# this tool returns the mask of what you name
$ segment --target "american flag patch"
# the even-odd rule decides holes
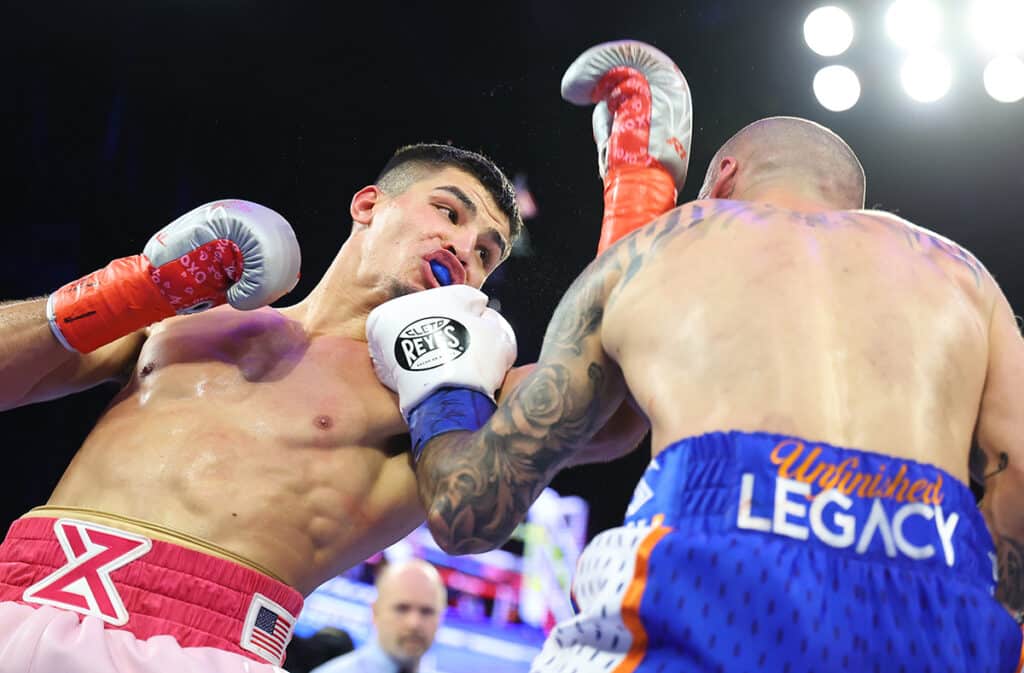
[[[280,665],[283,660],[286,646],[291,636],[295,619],[282,607],[262,594],[256,593],[253,597],[246,619],[240,642],[241,647],[258,655],[274,665]]]

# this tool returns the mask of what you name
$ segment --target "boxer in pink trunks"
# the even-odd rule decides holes
[[[281,309],[268,306],[295,285],[299,267],[299,246],[286,220],[268,208],[238,199],[213,202],[189,212],[154,235],[140,255],[122,258],[43,299],[0,304],[0,409],[56,398],[111,380],[124,384],[77,454],[47,503],[14,523],[0,549],[0,673],[268,672],[280,663],[303,597],[332,576],[405,536],[425,519],[408,450],[408,428],[393,393],[375,377],[364,326],[371,309],[392,298],[448,284],[477,288],[507,256],[522,226],[511,185],[495,165],[480,155],[449,146],[415,145],[398,151],[373,184],[355,193],[351,203],[352,231],[318,286],[301,302]],[[664,146],[677,158],[670,168],[616,164],[620,171],[609,177],[606,206],[619,227],[646,220],[672,206],[686,169],[679,137],[689,143],[689,114],[685,133]],[[580,462],[616,456],[635,447],[648,429],[646,421],[625,405],[602,433],[577,454]],[[491,353],[502,392],[513,388],[529,369],[508,369],[514,355]],[[620,78],[659,96],[657,80],[647,87],[640,72]],[[617,57],[597,67],[616,68],[632,64]],[[642,44],[630,58],[645,57]]]
[[[304,595],[341,571],[401,538],[424,520],[406,450],[408,433],[393,396],[373,375],[362,325],[367,313],[385,299],[439,285],[438,274],[477,288],[506,257],[521,227],[512,186],[494,164],[478,154],[447,146],[417,145],[399,151],[374,183],[356,193],[351,203],[352,231],[322,280],[302,302],[278,310],[268,306],[296,285],[300,247],[288,222],[271,209],[242,200],[221,200],[192,210],[153,235],[141,255],[122,258],[44,298],[0,305],[0,409],[46,400],[115,379],[125,384],[84,442],[47,502],[12,525],[0,552],[0,672],[65,673],[76,671],[268,671],[279,665]]]
[[[160,539],[174,536],[153,526],[149,536],[125,531],[149,528],[141,523],[108,515],[101,517],[120,527],[92,523],[99,514],[81,512],[81,519],[28,516],[13,523],[4,544],[0,565],[3,578],[0,592],[0,671],[11,673],[145,671],[183,673],[269,672],[282,670],[266,662],[281,663],[303,596],[286,584],[244,562],[227,561],[224,550],[207,547],[205,553]]]

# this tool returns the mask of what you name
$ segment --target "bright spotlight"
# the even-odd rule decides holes
[[[820,104],[828,110],[839,112],[850,109],[858,101],[861,91],[859,80],[856,74],[850,68],[839,65],[833,65],[822,68],[815,76],[813,82],[813,90]]]
[[[1007,54],[1017,52],[1024,49],[1024,0],[975,0],[970,10],[969,21],[971,30],[982,49],[990,53]]]
[[[804,32],[805,40],[811,49],[822,56],[835,56],[844,52],[852,42],[854,34],[853,23],[848,13],[836,6],[826,6],[813,10],[807,17],[804,24]]]
[[[943,54],[933,51],[924,51],[910,55],[905,62],[901,70],[901,80],[904,88],[910,97],[920,102],[933,102],[945,95],[951,86],[952,78],[952,69],[949,61]]]
[[[995,58],[989,62],[984,71],[984,82],[986,90],[996,101],[1010,103],[1024,99],[1024,62],[1012,55],[1003,55]]]
[[[897,0],[890,7],[885,16],[886,30],[890,38],[898,45],[907,49],[918,49],[934,45],[938,39],[942,29],[942,15],[938,7],[929,0]]]

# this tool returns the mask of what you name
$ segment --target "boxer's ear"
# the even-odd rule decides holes
[[[735,157],[727,156],[721,159],[718,167],[718,175],[709,193],[709,198],[716,199],[726,199],[730,198],[735,188],[739,163]]]
[[[350,212],[353,222],[364,225],[369,226],[372,221],[375,206],[380,202],[383,194],[379,187],[373,185],[369,185],[356,192],[352,199],[350,206]]]

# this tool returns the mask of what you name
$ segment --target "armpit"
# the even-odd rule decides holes
[[[980,487],[984,488],[984,477],[987,472],[987,467],[989,462],[988,458],[976,442],[972,444],[969,455],[969,474],[972,481]]]

